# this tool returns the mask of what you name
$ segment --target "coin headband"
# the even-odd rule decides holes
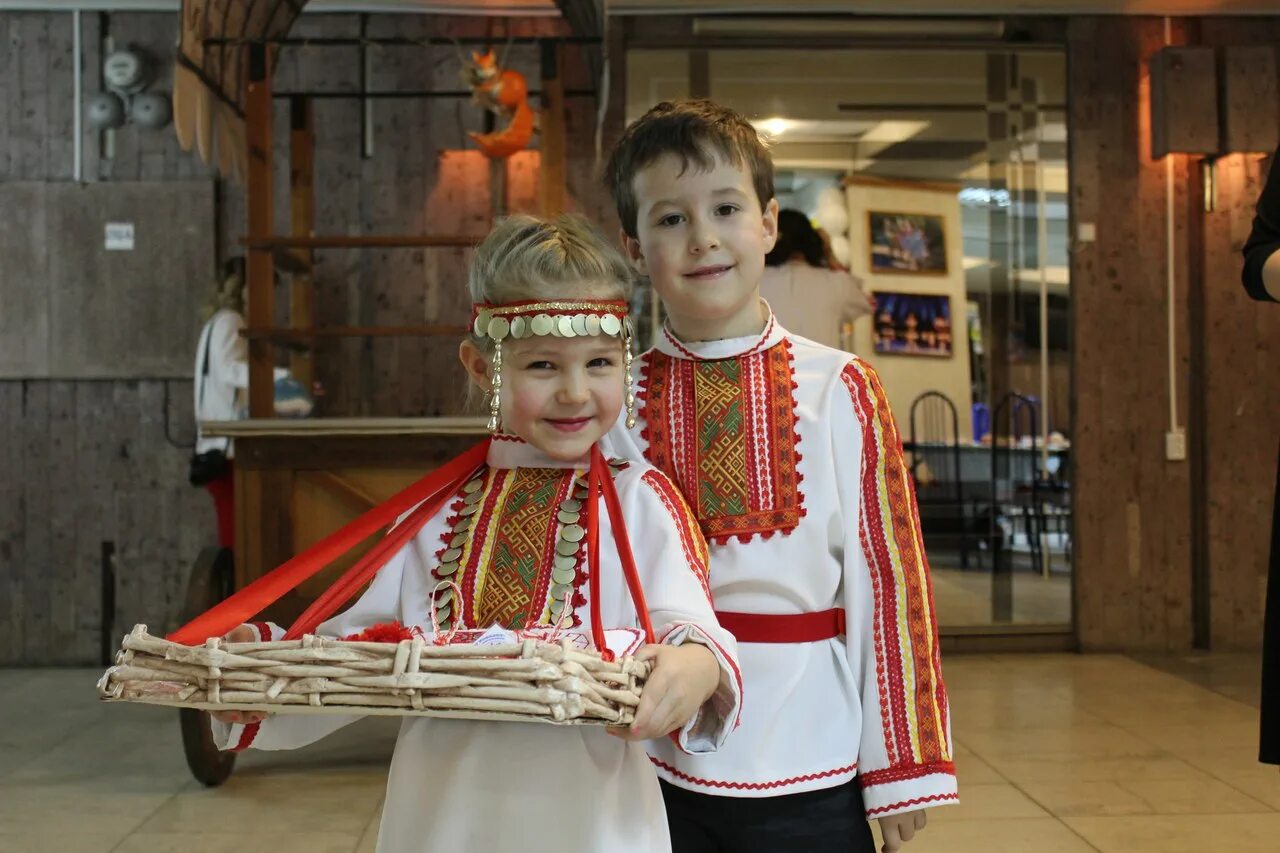
[[[619,300],[529,301],[498,305],[480,303],[473,306],[471,330],[476,337],[500,342],[507,338],[520,339],[537,336],[553,336],[566,338],[605,335],[612,337],[630,336],[629,304]]]

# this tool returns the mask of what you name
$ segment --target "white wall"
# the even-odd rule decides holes
[[[950,302],[954,355],[950,358],[879,354],[872,349],[872,318],[861,319],[854,329],[854,351],[875,366],[881,377],[905,441],[909,433],[908,417],[911,404],[924,391],[938,390],[947,396],[956,407],[961,440],[971,440],[970,368],[967,343],[966,298],[960,207],[956,192],[916,187],[904,181],[885,186],[855,184],[847,187],[850,221],[851,268],[868,293],[881,290],[923,294],[948,294]],[[939,215],[944,218],[947,260],[947,275],[874,274],[871,270],[867,217],[870,210]]]

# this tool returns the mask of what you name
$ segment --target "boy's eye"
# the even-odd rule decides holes
[[[673,213],[662,217],[658,222],[659,227],[671,227],[679,224],[683,219],[682,215]]]
[[[726,203],[717,206],[716,213],[719,216],[730,216],[739,211],[740,209],[737,205]]]

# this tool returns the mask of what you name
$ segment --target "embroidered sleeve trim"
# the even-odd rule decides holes
[[[890,812],[899,812],[913,806],[918,806],[941,802],[958,802],[959,798],[958,793],[948,793],[912,799],[868,810],[867,817],[873,817]]]
[[[856,763],[844,767],[767,782],[743,782],[705,779],[687,774],[650,755],[650,761],[656,766],[666,771],[675,777],[699,786],[733,790],[771,790],[823,779],[856,773],[857,767]]]
[[[949,761],[942,761],[929,764],[887,768],[883,770],[867,771],[859,776],[863,788],[879,785],[915,779],[936,774],[955,775],[954,763]]]
[[[726,653],[723,647],[699,626],[693,623],[678,623],[665,633],[658,642],[663,643],[676,631],[687,626],[710,646],[714,648],[719,659],[727,663],[733,675],[738,699],[738,707],[734,719],[732,728],[736,729],[740,724],[744,698],[743,682],[740,669],[734,658]],[[675,740],[678,747],[680,742]]]
[[[686,501],[667,477],[656,470],[648,470],[642,477],[642,482],[649,486],[664,505],[677,529],[686,563],[698,580],[709,602],[713,601],[708,579],[709,552],[708,547],[695,518]]]
[[[889,766],[918,766],[950,761],[947,696],[943,684],[931,581],[924,551],[915,496],[903,455],[901,441],[884,391],[872,366],[855,357],[840,372],[862,432],[857,535],[868,568],[873,604],[872,629],[883,740]]]

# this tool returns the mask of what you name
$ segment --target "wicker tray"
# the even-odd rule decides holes
[[[615,661],[605,661],[593,648],[583,648],[581,635],[561,637],[555,643],[534,637],[490,644],[465,635],[437,645],[430,633],[397,642],[361,642],[306,635],[301,640],[229,643],[213,637],[203,646],[186,646],[148,635],[145,625],[138,625],[125,637],[116,661],[97,682],[100,699],[212,710],[247,710],[287,713],[413,715],[568,724],[630,725],[650,666],[625,654],[636,647],[634,631],[609,631],[625,650]]]

